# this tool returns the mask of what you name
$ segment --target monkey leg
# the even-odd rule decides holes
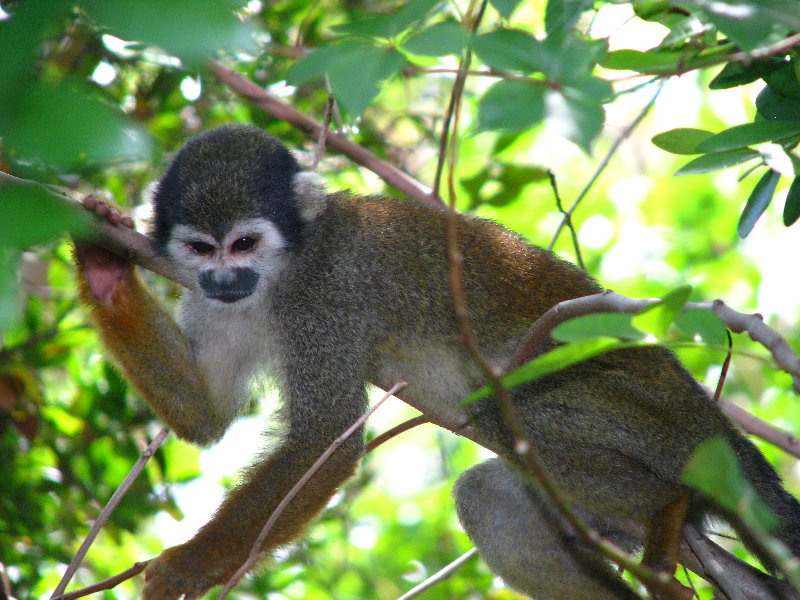
[[[458,515],[463,527],[492,571],[503,579],[508,586],[538,600],[633,600],[639,597],[613,572],[609,564],[582,543],[576,536],[564,531],[559,523],[560,515],[542,496],[540,492],[526,485],[516,470],[501,459],[492,459],[468,470],[459,477],[454,490]],[[631,549],[639,544],[636,540],[616,532],[613,541]]]

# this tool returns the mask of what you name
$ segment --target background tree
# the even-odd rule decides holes
[[[799,285],[791,262],[800,250],[795,229],[784,229],[800,216],[800,83],[800,2],[760,0],[609,2],[578,0],[465,2],[288,0],[281,1],[0,1],[0,171],[47,184],[77,197],[93,191],[145,217],[147,188],[189,134],[230,121],[255,122],[297,149],[307,168],[313,166],[318,147],[307,117],[323,122],[333,97],[330,129],[412,176],[405,179],[383,162],[365,168],[342,156],[340,140],[330,133],[318,168],[332,188],[455,198],[459,208],[493,218],[573,259],[579,249],[586,268],[616,290],[638,297],[657,296],[690,281],[694,300],[723,299],[738,309],[759,310],[797,349]],[[159,427],[108,363],[77,305],[65,231],[79,232],[87,223],[44,189],[5,179],[0,186],[0,565],[6,581],[0,594],[36,598],[51,591],[93,519]],[[404,434],[368,457],[363,470],[306,536],[233,592],[278,598],[392,598],[463,553],[470,543],[455,527],[449,483],[482,451],[429,426]],[[230,447],[251,435],[255,446],[261,419],[254,416],[214,450],[201,452],[172,439],[157,453],[112,516],[78,574],[80,584],[107,577],[191,534],[216,505],[212,487],[233,477]],[[738,335],[724,393],[771,422],[796,431],[798,412],[790,378],[772,364],[765,349]],[[426,598],[509,597],[478,560],[470,560],[451,578],[426,592]],[[692,347],[680,353],[697,377],[714,387],[725,353],[718,348]],[[401,406],[379,411],[369,425],[375,434],[413,413]],[[769,445],[761,446],[797,492],[793,458]],[[575,235],[561,235],[562,209],[570,211]],[[171,296],[178,286],[155,276],[150,282]],[[136,580],[115,589],[120,597],[135,596]],[[548,169],[553,172],[563,207],[555,200]],[[261,410],[268,413],[272,402],[267,392]]]

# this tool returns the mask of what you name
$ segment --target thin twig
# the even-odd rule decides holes
[[[377,436],[368,443],[365,448],[365,454],[370,452],[387,441],[419,425],[430,422],[430,419],[424,415],[419,415],[404,422]]]
[[[316,171],[320,160],[325,150],[327,134],[328,135],[331,117],[335,103],[334,97],[331,92],[329,92],[322,126],[318,139],[314,155],[312,170]]]
[[[91,545],[118,504],[155,452],[160,446],[169,432],[168,427],[163,427],[148,446],[144,449],[140,457],[104,507],[72,560],[51,596],[51,600],[56,597],[62,595],[71,579],[77,570]]]
[[[402,388],[406,386],[406,382],[398,382],[388,390],[384,396],[372,407],[362,415],[342,434],[334,440],[331,444],[313,464],[284,497],[272,513],[254,543],[247,559],[227,582],[217,597],[217,600],[223,600],[237,583],[256,563],[265,554],[262,547],[272,528],[289,504],[311,478],[319,470],[338,447],[358,430],[369,417],[389,398]]]
[[[136,562],[132,567],[114,576],[72,592],[52,598],[50,600],[75,600],[97,592],[112,589],[121,583],[136,576],[145,570],[151,560]]]
[[[472,548],[431,576],[398,598],[397,600],[412,600],[428,589],[450,577],[454,572],[470,559],[477,555],[477,548]]]
[[[559,192],[555,175],[552,170],[548,169],[547,172],[553,192],[556,204],[559,211],[563,216],[566,222],[566,225],[570,231],[573,242],[577,263],[583,270],[587,270],[583,260],[579,244],[579,240],[572,221],[571,215],[565,211],[560,194]]]
[[[557,240],[567,223],[579,205],[584,199],[599,177],[608,165],[616,152],[624,140],[628,138],[632,132],[650,111],[666,81],[662,81],[654,95],[633,121],[628,125],[616,139],[591,177],[562,219],[548,247],[551,251]]]

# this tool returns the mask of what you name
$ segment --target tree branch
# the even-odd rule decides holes
[[[376,173],[388,184],[410,197],[427,204],[441,207],[444,203],[436,196],[432,195],[431,189],[391,164],[375,155],[363,147],[352,142],[343,135],[330,131],[327,135],[327,146],[349,157],[350,159]],[[217,62],[212,62],[210,68],[219,80],[240,95],[248,99],[268,113],[294,126],[316,140],[320,138],[324,125],[295,109],[285,102],[269,94],[260,87],[248,79]]]

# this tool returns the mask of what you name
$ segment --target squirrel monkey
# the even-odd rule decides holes
[[[186,441],[207,445],[220,438],[248,399],[251,377],[264,370],[279,386],[287,428],[278,447],[255,461],[212,518],[190,541],[162,552],[146,569],[145,600],[195,598],[228,579],[247,557],[259,531],[281,499],[328,446],[365,411],[367,382],[386,388],[401,379],[417,405],[458,409],[460,400],[485,382],[459,340],[448,278],[445,211],[408,201],[325,192],[315,175],[301,172],[291,153],[278,141],[255,127],[230,124],[188,140],[156,186],[153,236],[158,249],[193,284],[182,297],[175,321],[160,307],[127,263],[94,244],[76,246],[81,293],[106,346],[131,383],[163,421]],[[736,428],[668,350],[652,347],[612,352],[511,390],[527,434],[567,499],[600,530],[632,550],[643,543],[613,526],[623,519],[646,527],[666,507],[686,494],[679,475],[692,451],[707,438],[723,435],[736,451],[746,476],[780,522],[774,534],[796,554],[800,553],[800,506],[763,456]],[[541,491],[522,476],[503,417],[492,398],[465,407],[478,440],[500,456],[464,472],[455,485],[456,508],[462,524],[492,570],[510,586],[537,600],[632,600],[638,597],[599,557],[558,526],[558,516]],[[459,215],[458,231],[469,317],[479,342],[493,361],[505,363],[530,325],[556,302],[602,291],[588,274],[492,222]],[[266,550],[293,540],[357,467],[363,451],[362,432],[347,439],[295,498],[267,537]],[[693,494],[688,517],[697,523],[718,510]],[[87,206],[118,224],[120,214],[93,199]]]

